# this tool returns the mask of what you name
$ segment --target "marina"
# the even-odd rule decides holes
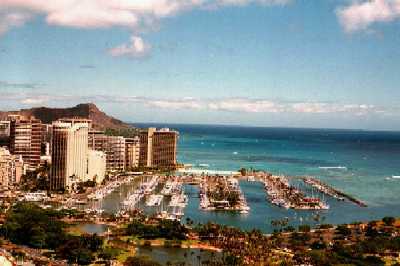
[[[149,196],[155,189],[158,184],[159,176],[145,176],[140,178],[142,179],[141,180],[139,185],[133,192],[129,192],[127,197],[126,198],[122,203],[122,209],[127,210],[132,210],[136,208],[136,207],[139,203],[145,196]],[[152,199],[149,198],[146,202],[147,202],[152,205],[147,205],[149,206],[153,206],[160,201],[158,198],[151,197]]]
[[[317,197],[307,197],[304,193],[294,186],[289,184],[288,179],[284,176],[277,176],[268,174],[264,176],[264,187],[266,191],[268,200],[273,204],[286,209],[311,210],[326,210],[330,208],[330,206]]]
[[[179,173],[171,176],[148,174],[137,175],[129,177],[115,177],[99,188],[95,188],[86,195],[74,194],[69,197],[53,197],[37,203],[44,207],[56,206],[58,209],[82,211],[90,217],[90,221],[96,223],[104,217],[114,214],[122,220],[141,213],[157,219],[184,221],[189,218],[196,223],[205,223],[212,221],[245,229],[259,228],[264,232],[270,232],[274,229],[270,224],[271,220],[288,218],[289,224],[295,226],[303,224],[316,225],[315,217],[322,217],[326,223],[338,224],[357,219],[370,219],[372,213],[376,212],[378,217],[391,212],[387,209],[383,210],[375,206],[368,207],[369,212],[359,212],[359,206],[347,200],[340,200],[320,191],[316,188],[304,183],[300,178],[284,176],[274,176],[262,171],[242,176],[221,176],[183,175]],[[242,207],[231,208],[227,199],[216,199],[212,201],[205,191],[218,186],[216,184],[227,191],[237,191],[238,199],[243,202]],[[113,183],[115,188],[100,199],[87,200],[85,197],[99,189],[112,186],[108,183]],[[329,206],[330,209],[318,207],[315,202],[305,202],[301,207],[299,203],[301,199],[314,198],[312,194],[319,195],[319,201]],[[265,176],[269,176],[266,183],[274,181],[275,194],[266,195]],[[154,203],[147,206],[146,202],[151,198],[162,198],[159,203]],[[19,197],[23,199],[26,193],[21,193]],[[127,182],[122,182],[123,178],[127,178]],[[324,201],[323,194],[328,195]],[[120,183],[119,188],[114,184]],[[344,211],[348,215],[341,215]],[[393,212],[396,210],[394,205]]]

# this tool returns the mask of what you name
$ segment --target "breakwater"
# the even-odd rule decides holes
[[[302,179],[304,183],[311,186],[321,192],[327,195],[337,199],[340,200],[347,200],[356,204],[361,207],[368,207],[365,203],[360,200],[356,199],[356,198],[341,191],[313,177],[304,177],[300,178]]]

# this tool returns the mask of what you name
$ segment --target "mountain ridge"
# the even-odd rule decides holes
[[[102,130],[109,129],[116,129],[114,130],[134,128],[132,126],[120,120],[108,115],[100,110],[94,103],[82,103],[73,107],[63,108],[37,107],[26,109],[22,109],[18,111],[0,111],[0,119],[6,119],[8,115],[16,115],[33,116],[39,119],[44,123],[49,124],[59,119],[64,118],[72,118],[76,117],[88,119],[92,120],[92,124],[94,129]]]

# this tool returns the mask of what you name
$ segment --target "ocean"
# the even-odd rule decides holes
[[[400,132],[323,129],[272,128],[210,125],[148,124],[134,124],[139,127],[167,127],[179,131],[178,161],[196,166],[207,164],[209,169],[236,171],[243,167],[263,170],[277,174],[296,176],[313,176],[365,202],[369,206],[364,208],[349,202],[340,202],[326,196],[330,209],[326,211],[300,211],[288,210],[271,205],[265,198],[265,191],[260,183],[243,181],[240,185],[251,208],[250,213],[246,215],[226,212],[206,212],[198,209],[197,187],[187,186],[191,198],[184,215],[198,222],[212,221],[224,224],[237,226],[247,230],[257,228],[270,233],[274,228],[271,224],[272,220],[288,218],[290,225],[325,223],[340,224],[381,218],[385,216],[400,216],[400,180],[392,177],[400,175]]]

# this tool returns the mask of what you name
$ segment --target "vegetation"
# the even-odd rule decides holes
[[[186,226],[176,221],[159,221],[140,216],[126,227],[113,231],[112,240],[105,243],[104,239],[96,234],[75,236],[66,234],[64,230],[66,226],[60,219],[68,215],[77,214],[42,209],[33,204],[27,203],[17,203],[6,214],[4,223],[0,228],[1,236],[13,243],[39,249],[50,249],[42,251],[50,258],[66,260],[71,264],[87,265],[95,262],[101,264],[125,256],[124,266],[136,265],[151,266],[158,266],[158,263],[143,257],[128,257],[133,248],[131,240],[135,238],[143,239],[144,245],[151,246],[153,242],[164,243],[165,247],[179,247],[184,243],[195,241],[223,250],[223,252],[204,261],[198,255],[199,265],[215,266],[230,265],[344,265],[397,265],[400,248],[400,228],[393,217],[385,217],[380,221],[335,226],[329,225],[321,225],[313,231],[306,225],[299,226],[297,230],[288,224],[285,219],[270,222],[279,227],[284,233],[277,232],[268,236],[257,230],[245,231],[232,227],[210,223],[204,224],[195,224],[190,219],[186,219]],[[21,257],[25,254],[15,250],[12,254]],[[183,265],[170,263],[166,265]]]
[[[45,165],[40,167],[34,171],[29,171],[24,175],[22,177],[20,186],[22,190],[27,191],[37,191],[39,190],[48,191],[50,187],[49,178],[50,167],[51,166],[46,163]]]
[[[393,217],[385,217],[381,220],[383,221],[385,225],[390,226],[392,226],[395,222],[397,220]]]
[[[56,249],[56,253],[58,258],[65,259],[70,263],[77,263],[80,265],[85,265],[89,264],[93,261],[95,257],[95,253],[101,250],[103,243],[103,239],[95,234],[93,235],[69,236],[67,241],[61,245]]]
[[[17,203],[7,214],[5,223],[0,229],[1,234],[7,239],[16,244],[25,245],[35,248],[55,248],[62,244],[66,239],[66,235],[64,231],[65,224],[58,219],[64,214],[54,211],[41,209],[41,208],[34,204],[26,203]]]
[[[221,184],[217,184],[215,188],[207,191],[207,196],[211,199],[215,201],[221,201],[226,200],[228,201],[230,206],[235,206],[239,203],[240,199],[240,195],[238,191],[235,191],[227,189],[226,188],[225,186]]]
[[[96,182],[91,180],[87,180],[89,181],[82,182],[78,182],[76,185],[76,186],[75,190],[80,194],[85,193],[87,188],[92,188],[96,186]]]
[[[148,225],[136,220],[131,223],[127,226],[126,233],[129,235],[134,235],[140,238],[150,239],[163,238],[171,240],[183,240],[187,239],[188,229],[177,221],[162,220],[156,225]]]
[[[109,254],[109,250],[102,250],[103,242],[103,238],[96,235],[91,235],[73,236],[65,233],[66,224],[59,219],[68,216],[78,215],[76,211],[65,211],[45,210],[32,203],[25,203],[21,202],[12,207],[6,215],[5,223],[0,228],[0,235],[14,244],[27,246],[33,248],[55,250],[56,257],[60,259],[66,259],[70,263],[77,263],[80,265],[86,265],[91,263],[95,258],[96,252],[102,252],[102,254]]]

